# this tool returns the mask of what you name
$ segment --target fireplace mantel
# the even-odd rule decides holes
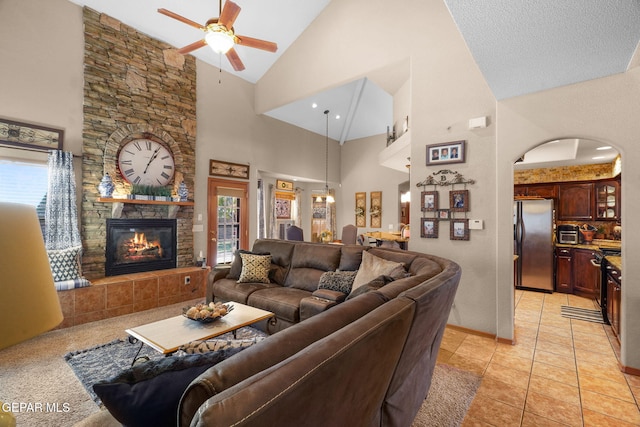
[[[166,201],[146,200],[127,199],[109,198],[102,198],[102,197],[97,200],[104,203],[112,203],[112,218],[121,218],[122,211],[124,207],[124,204],[134,204],[157,205],[168,205],[168,213],[167,217],[172,219],[176,218],[178,212],[181,206],[194,206],[194,202],[185,201],[185,202]]]

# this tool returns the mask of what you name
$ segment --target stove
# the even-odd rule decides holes
[[[594,252],[594,258],[591,263],[595,266],[599,266],[601,271],[600,278],[596,291],[596,302],[600,308],[604,319],[608,324],[608,319],[606,311],[607,303],[607,263],[606,256],[621,256],[621,249],[619,248],[600,247],[599,250]]]

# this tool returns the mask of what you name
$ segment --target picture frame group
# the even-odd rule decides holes
[[[466,163],[466,140],[461,140],[459,141],[455,141],[437,144],[427,145],[426,148],[426,166],[436,165],[440,165],[458,163]]]

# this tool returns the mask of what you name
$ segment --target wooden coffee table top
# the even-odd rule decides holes
[[[136,338],[158,351],[164,354],[172,353],[178,350],[180,346],[192,341],[209,339],[274,316],[274,313],[235,302],[228,302],[235,307],[228,314],[217,320],[210,323],[203,323],[189,319],[181,315],[132,328],[125,331],[129,335]]]

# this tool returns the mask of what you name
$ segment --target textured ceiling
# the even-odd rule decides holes
[[[503,99],[624,72],[628,67],[640,39],[640,2],[636,0],[543,0],[528,1],[496,0],[471,1],[466,0],[445,0],[448,7],[476,62],[497,99]]]

